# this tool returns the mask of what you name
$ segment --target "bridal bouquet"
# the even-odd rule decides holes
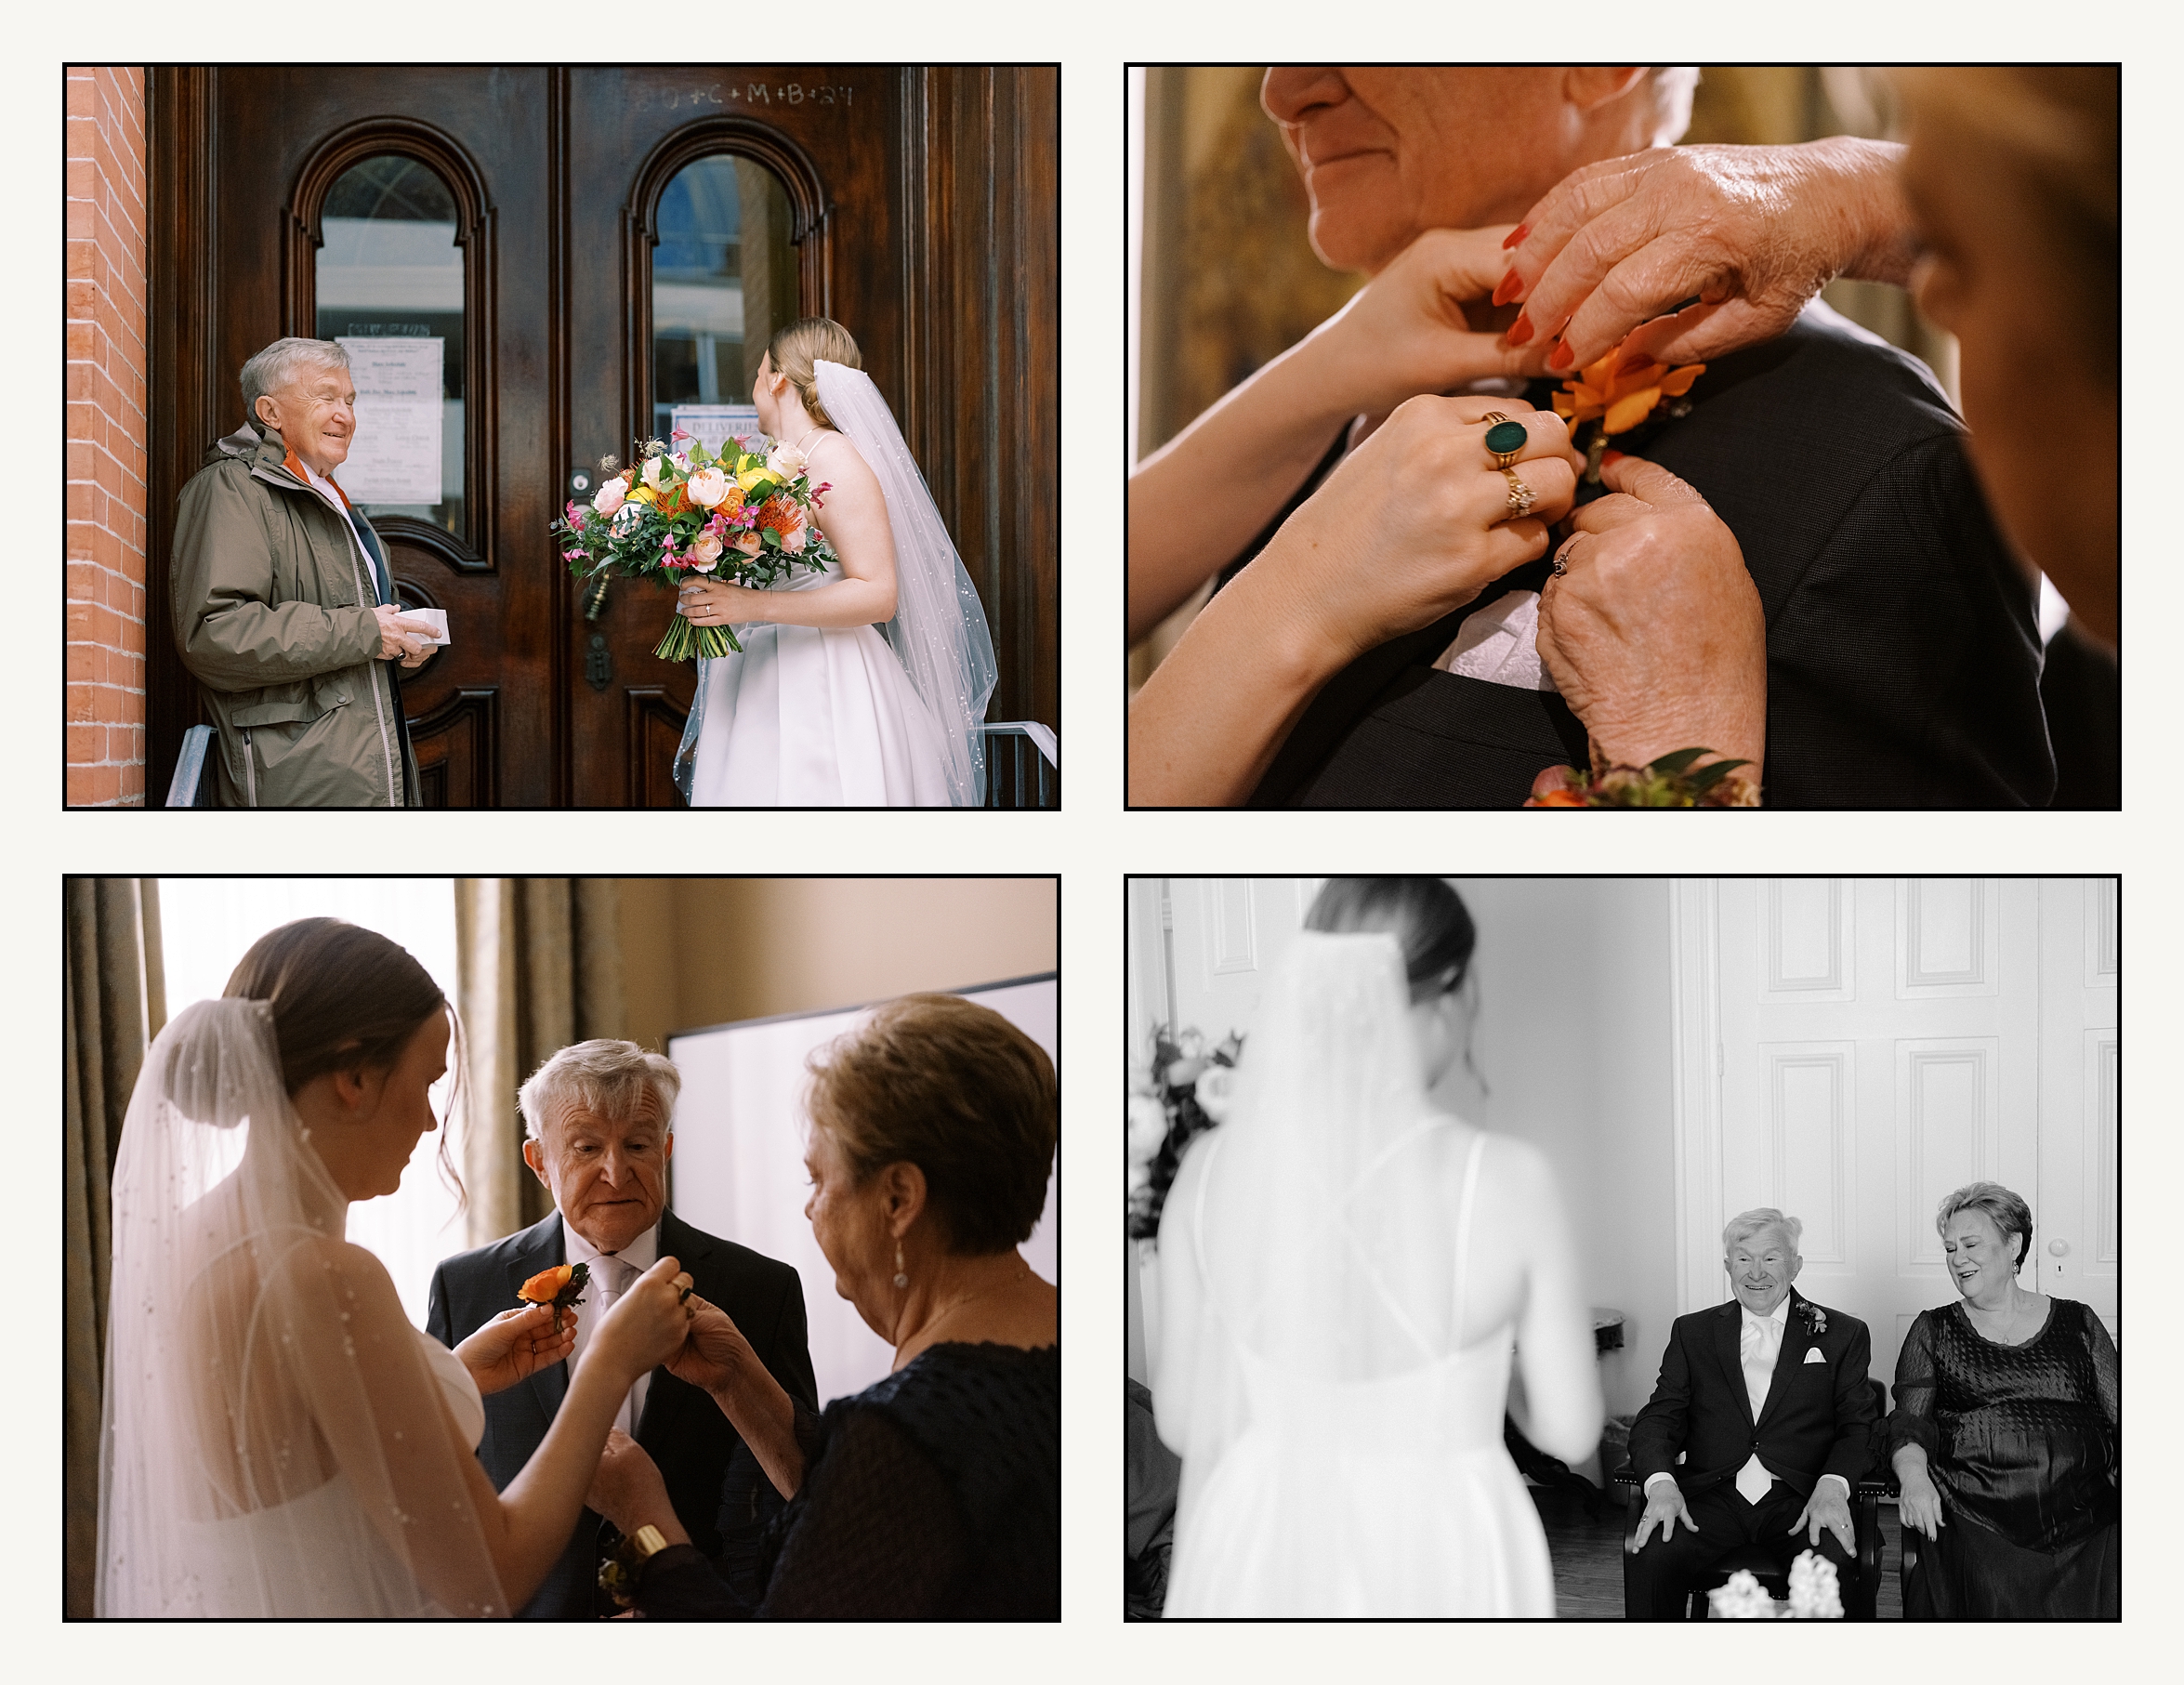
[[[1165,1025],[1155,1028],[1151,1060],[1132,1070],[1128,1105],[1128,1143],[1129,1178],[1126,1204],[1126,1234],[1134,1240],[1156,1237],[1162,1206],[1190,1141],[1226,1118],[1243,1039],[1234,1033],[1213,1047],[1196,1028],[1172,1033]]]
[[[656,439],[641,442],[638,465],[623,469],[612,455],[601,461],[605,480],[588,506],[572,500],[551,527],[572,573],[588,581],[616,575],[674,585],[691,573],[761,589],[791,575],[798,565],[820,573],[835,556],[814,519],[829,484],[811,485],[802,454],[783,443],[764,452],[748,447],[762,441],[728,440],[717,457],[701,442],[678,430],[674,441],[690,441],[686,448],[673,449]],[[668,662],[718,656],[743,649],[730,626],[694,626],[678,613],[654,652]]]

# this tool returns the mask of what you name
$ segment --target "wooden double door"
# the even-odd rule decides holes
[[[652,657],[673,599],[651,586],[618,581],[599,602],[571,579],[547,532],[568,497],[586,494],[599,458],[654,433],[671,397],[748,402],[744,351],[712,340],[820,313],[849,325],[921,466],[986,608],[1002,675],[988,717],[1059,723],[1058,74],[1051,69],[967,67],[170,67],[152,72],[151,788],[164,788],[199,699],[173,648],[165,573],[177,496],[216,440],[242,425],[241,365],[278,336],[427,335],[445,363],[434,445],[442,459],[439,502],[374,507],[404,601],[447,610],[454,640],[403,683],[428,806],[678,806],[668,770],[691,702],[695,669]],[[730,160],[746,193],[741,238],[773,243],[774,260],[745,249],[738,299],[657,284],[656,265],[692,262],[688,184],[706,159]],[[682,377],[653,318],[697,298],[688,352],[706,358],[704,393],[664,389]],[[372,244],[374,295],[354,295],[358,240]]]

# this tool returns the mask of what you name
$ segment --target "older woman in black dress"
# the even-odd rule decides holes
[[[889,1376],[813,1416],[777,1385],[726,1314],[696,1298],[692,1336],[670,1372],[710,1391],[790,1505],[768,1535],[756,1605],[730,1587],[743,1564],[711,1562],[693,1547],[647,1454],[619,1432],[610,1441],[588,1501],[625,1534],[611,1589],[651,1619],[841,1618],[1058,1619],[1060,1615],[1059,1295],[1016,1251],[1039,1219],[1058,1139],[1059,1100],[1054,1067],[1044,1051],[997,1012],[954,996],[910,995],[886,1006],[815,1060],[807,1165],[814,1190],[805,1211],[841,1294],[896,1351]]]
[[[1900,1350],[1891,1435],[1903,1525],[1928,1539],[1904,1586],[1905,1618],[2114,1618],[2119,1614],[2118,1361],[2114,1344],[2090,1307],[2021,1288],[2016,1276],[2032,1243],[2033,1215],[2020,1196],[1993,1182],[1974,1182],[1944,1198],[1936,1219],[1960,1302],[1920,1313]]]

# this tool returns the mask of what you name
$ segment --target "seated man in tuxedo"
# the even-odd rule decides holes
[[[1783,1570],[1809,1547],[1835,1562],[1847,1608],[1858,1569],[1850,1493],[1869,1466],[1877,1412],[1868,1376],[1871,1340],[1863,1323],[1795,1295],[1801,1222],[1772,1208],[1759,1208],[1734,1218],[1724,1231],[1725,1260],[1735,1294],[1732,1302],[1678,1318],[1673,1325],[1655,1390],[1631,1428],[1630,1465],[1645,1482],[1646,1508],[1625,1562],[1626,1619],[1683,1618],[1692,1582],[1730,1551],[1756,1546],[1776,1556]]]
[[[2036,592],[1995,530],[1962,444],[1963,426],[1925,365],[1814,302],[1781,338],[1717,359],[1681,399],[1615,441],[1694,486],[1736,536],[1767,619],[1768,687],[1765,803],[1790,808],[2007,808],[2047,805],[2057,779],[2043,711]],[[1574,168],[1676,140],[1690,119],[1690,81],[1658,69],[1301,66],[1270,69],[1261,96],[1305,178],[1315,248],[1330,266],[1377,276],[1427,230],[1484,228],[1517,219]],[[1247,803],[1258,807],[1516,808],[1546,767],[1586,763],[1587,735],[1536,659],[1528,611],[1549,573],[1546,558],[1520,567],[1442,620],[1368,651],[1320,689],[1289,729]],[[1270,517],[1220,573],[1225,585],[1385,416],[1369,414],[1291,442],[1310,468],[1287,502],[1263,500]],[[1459,388],[1519,397],[1544,412],[1570,369],[1541,378],[1497,377]],[[1462,302],[1463,317],[1480,342],[1512,325],[1520,306],[1481,296]],[[1254,467],[1198,461],[1189,472],[1210,502]],[[1223,405],[1274,404],[1256,375]],[[1522,628],[1512,652],[1503,624]]]
[[[564,1263],[586,1263],[590,1283],[576,1315],[574,1362],[582,1362],[589,1333],[620,1293],[663,1255],[678,1257],[699,1295],[728,1312],[783,1389],[809,1408],[817,1406],[800,1281],[794,1268],[692,1228],[664,1208],[679,1073],[669,1060],[625,1041],[592,1040],[563,1048],[548,1059],[520,1090],[526,1162],[553,1195],[556,1210],[526,1231],[442,1261],[432,1280],[428,1330],[451,1349],[480,1325],[518,1304],[517,1291],[533,1274]],[[712,1398],[660,1367],[637,1383],[616,1422],[650,1452],[691,1541],[730,1574],[754,1571],[758,1532],[780,1506],[771,1484]],[[496,1488],[505,1490],[544,1439],[568,1386],[569,1363],[559,1362],[485,1400],[487,1424],[478,1455]],[[597,1587],[597,1573],[613,1541],[601,1539],[603,1519],[585,1508],[566,1552],[520,1613],[527,1618],[586,1618],[616,1612]]]

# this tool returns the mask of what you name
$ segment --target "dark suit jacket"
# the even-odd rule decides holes
[[[708,1394],[659,1368],[651,1372],[637,1438],[657,1463],[678,1518],[705,1556],[736,1559],[754,1549],[756,1532],[775,1507],[772,1491],[748,1449]],[[693,1280],[695,1293],[726,1310],[783,1389],[810,1409],[817,1405],[800,1281],[794,1268],[694,1229],[667,1211],[660,1218],[659,1255],[675,1257]],[[565,1262],[561,1219],[558,1212],[515,1236],[443,1260],[432,1278],[428,1329],[450,1349],[493,1317],[517,1305],[520,1284],[542,1270]],[[540,1445],[568,1389],[568,1364],[559,1362],[485,1400],[486,1428],[478,1455],[496,1489],[505,1490]],[[613,1612],[596,1590],[602,1518],[583,1509],[570,1546],[520,1614],[528,1618],[585,1618]],[[723,1537],[723,1508],[744,1508],[748,1541]],[[743,1494],[740,1506],[725,1502],[727,1494]]]
[[[1836,1473],[1854,1488],[1871,1462],[1877,1413],[1869,1379],[1870,1336],[1862,1321],[1822,1307],[1827,1331],[1816,1337],[1805,1330],[1806,1300],[1793,1290],[1789,1315],[1767,1398],[1755,1424],[1740,1358],[1742,1306],[1734,1301],[1676,1319],[1654,1392],[1634,1423],[1628,1441],[1631,1464],[1641,1481],[1657,1472],[1673,1472],[1687,1492],[1731,1481],[1754,1452],[1773,1475],[1808,1497],[1821,1474]],[[1817,1347],[1824,1361],[1809,1364],[1805,1352]]]
[[[1962,447],[1962,427],[1921,363],[1815,307],[1778,340],[1717,360],[1694,386],[1688,417],[1661,420],[1616,441],[1694,484],[1737,536],[1766,614],[1770,667],[1765,800],[1780,808],[2004,808],[2047,805],[2057,779],[2042,709],[2035,590],[1994,530]],[[1585,761],[1585,733],[1562,699],[1433,669],[1467,614],[1512,588],[1539,589],[1548,572],[1545,559],[1499,581],[1462,612],[1370,652],[1335,678],[1309,706],[1250,800],[1256,807],[1517,808],[1545,767]],[[1299,503],[1341,457],[1339,442],[1298,495]],[[1537,381],[1525,396],[1545,410],[1555,386]],[[1261,549],[1295,503],[1243,554]]]

